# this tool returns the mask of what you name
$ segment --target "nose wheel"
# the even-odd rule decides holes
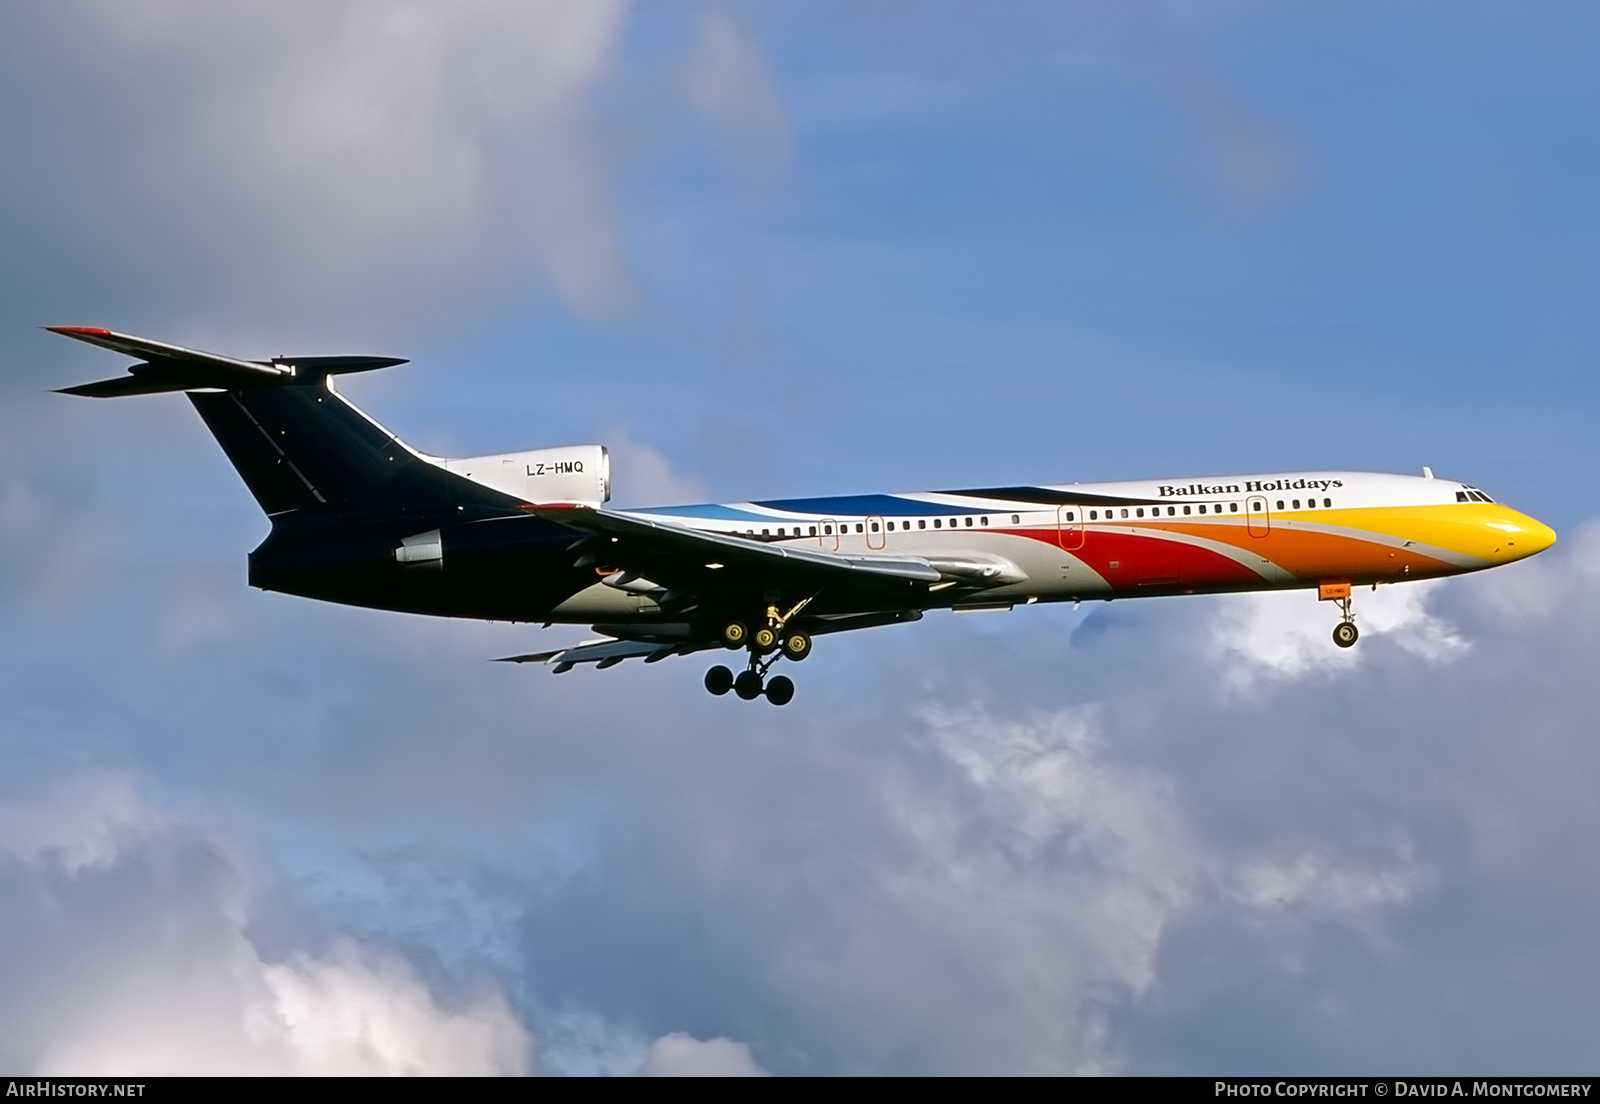
[[[1334,599],[1341,609],[1342,621],[1333,628],[1332,638],[1336,646],[1347,649],[1355,645],[1359,637],[1359,632],[1355,623],[1352,607],[1352,599],[1348,594],[1347,586],[1345,595]]]

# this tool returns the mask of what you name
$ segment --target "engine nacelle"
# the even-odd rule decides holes
[[[445,469],[488,487],[533,503],[572,502],[603,504],[610,499],[609,457],[606,447],[597,445],[559,447],[438,461]]]

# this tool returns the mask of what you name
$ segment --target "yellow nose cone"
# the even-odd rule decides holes
[[[1485,519],[1482,524],[1494,537],[1495,547],[1491,557],[1502,562],[1510,562],[1534,555],[1552,546],[1556,541],[1556,534],[1550,527],[1532,518],[1504,507],[1498,507],[1493,516]]]

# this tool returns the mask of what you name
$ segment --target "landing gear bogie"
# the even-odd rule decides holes
[[[812,650],[812,637],[802,629],[785,627],[812,600],[807,597],[785,612],[775,602],[767,605],[764,618],[752,631],[744,621],[728,621],[721,626],[721,641],[727,648],[747,650],[749,657],[749,668],[735,676],[727,667],[719,665],[710,669],[705,675],[705,687],[711,693],[720,697],[731,691],[744,701],[764,696],[775,706],[787,705],[794,697],[795,687],[793,680],[781,675],[767,679],[768,670],[780,659],[804,660]]]

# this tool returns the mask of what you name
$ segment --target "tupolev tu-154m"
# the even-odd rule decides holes
[[[1433,477],[1337,471],[843,496],[612,510],[607,449],[584,444],[456,459],[429,456],[405,444],[338,393],[334,377],[406,363],[395,358],[336,356],[239,360],[92,327],[50,327],[51,331],[139,359],[123,376],[61,390],[95,398],[184,391],[271,522],[270,533],[249,556],[249,583],[266,590],[385,610],[506,621],[589,624],[602,639],[506,660],[548,664],[559,674],[586,662],[603,669],[635,657],[648,662],[713,649],[746,653],[739,674],[719,663],[704,676],[709,692],[786,704],[795,692],[791,679],[768,673],[776,661],[806,659],[816,636],[919,619],[929,609],[1010,609],[1017,604],[1304,588],[1337,605],[1334,644],[1348,648],[1357,641],[1352,588],[1464,574],[1526,558],[1554,544],[1554,531],[1466,484]]]

